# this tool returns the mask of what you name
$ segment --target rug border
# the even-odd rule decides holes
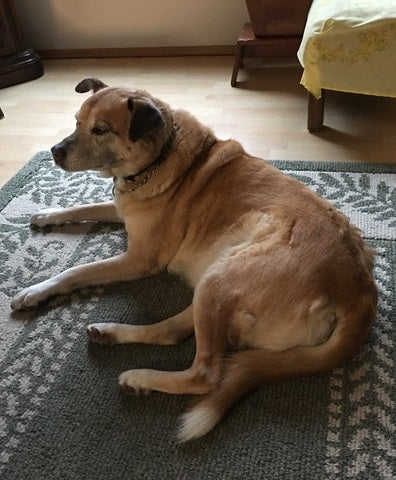
[[[396,164],[388,164],[380,163],[376,164],[362,163],[360,162],[356,163],[325,161],[304,161],[298,160],[294,161],[286,160],[268,160],[269,163],[282,170],[290,171],[294,170],[301,171],[318,171],[372,173],[396,173]],[[52,154],[48,151],[39,151],[0,189],[0,209],[2,209],[15,197],[15,189],[22,186],[39,169],[44,158]]]

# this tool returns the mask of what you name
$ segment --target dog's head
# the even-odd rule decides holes
[[[170,111],[166,105],[150,96],[147,92],[130,90],[125,88],[110,88],[98,79],[92,78],[86,78],[77,85],[75,90],[79,93],[93,91],[93,95],[84,102],[76,116],[77,123],[75,131],[51,149],[55,163],[66,171],[98,170],[108,175],[130,175],[152,161],[158,153],[169,135],[172,127],[172,119]]]

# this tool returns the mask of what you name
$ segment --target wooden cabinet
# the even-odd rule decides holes
[[[0,0],[0,88],[30,80],[39,77],[43,74],[43,67],[40,58],[32,49],[28,48],[18,22],[16,12],[12,0]]]

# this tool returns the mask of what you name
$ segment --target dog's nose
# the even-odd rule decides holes
[[[52,147],[51,150],[55,163],[60,166],[63,165],[64,161],[66,157],[67,153],[66,149],[58,145],[56,145]]]

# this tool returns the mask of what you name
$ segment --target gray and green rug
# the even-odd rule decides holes
[[[396,479],[395,376],[395,309],[396,167],[388,166],[274,162],[280,168],[315,189],[348,215],[378,252],[375,271],[380,293],[377,321],[364,349],[350,364],[328,374],[261,388],[240,402],[216,429],[205,438],[182,446],[175,443],[173,435],[177,419],[192,399],[155,393],[146,397],[128,396],[118,391],[118,373],[131,368],[183,369],[190,365],[194,352],[193,338],[176,347],[140,345],[107,347],[88,343],[84,329],[88,323],[112,321],[138,323],[158,321],[178,312],[189,303],[192,294],[177,278],[164,274],[148,279],[101,288],[93,288],[55,299],[49,305],[34,311],[12,315],[9,306],[11,297],[23,287],[48,277],[69,266],[113,255],[125,248],[126,236],[120,226],[84,224],[37,229],[29,227],[29,214],[44,207],[111,199],[111,182],[91,174],[66,174],[52,165],[49,152],[38,155],[0,191],[0,363],[0,478],[4,480],[77,480],[166,479],[174,480],[265,479]]]

